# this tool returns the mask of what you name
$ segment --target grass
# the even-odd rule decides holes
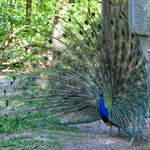
[[[81,132],[76,128],[77,127],[58,124],[54,123],[57,119],[58,118],[37,120],[38,116],[42,115],[41,114],[40,112],[38,113],[31,113],[27,115],[24,119],[17,117],[12,117],[12,116],[7,118],[3,116],[0,117],[0,140],[0,149],[9,148],[7,149],[14,150],[18,149],[25,150],[30,150],[34,149],[39,150],[45,150],[49,149],[56,150],[61,150],[64,145],[64,141],[69,142],[70,141],[73,145],[77,145],[81,139],[93,139],[94,137],[93,135],[89,136],[91,135],[81,134]]]
[[[9,147],[10,148],[13,150],[13,149],[16,150],[17,147],[17,149],[19,148],[26,149],[24,150],[29,149],[41,149],[45,150],[43,149],[47,150],[45,149],[50,148],[60,149],[60,148],[62,144],[58,141],[48,141],[44,142],[43,140],[39,140],[30,138],[24,138],[20,137],[22,138],[14,138],[7,140],[3,142],[2,141],[1,147],[2,149],[2,147],[5,148]]]
[[[58,118],[46,119],[48,118],[38,119],[43,117],[41,116],[46,114],[39,112],[36,113],[32,113],[28,114],[23,118],[15,116],[11,116],[7,118],[5,116],[1,116],[0,119],[0,149],[5,149],[16,150],[34,150],[32,149],[41,150],[48,150],[46,149],[55,150],[60,150],[64,147],[64,143],[72,143],[71,146],[76,146],[80,144],[80,141],[83,145],[83,143],[96,138],[94,135],[84,134],[83,134],[76,128],[77,127],[58,124]],[[107,138],[107,136],[101,135],[100,134],[100,139]],[[150,150],[150,147],[148,147],[144,150]]]
[[[0,143],[0,148],[9,148],[12,150],[21,149],[28,150],[33,149],[34,146],[36,150],[43,150],[49,148],[55,149],[56,150],[60,150],[63,144],[63,142],[60,137],[64,137],[67,140],[71,140],[77,138],[82,135],[77,134],[77,137],[75,133],[77,131],[79,132],[75,127],[71,126],[66,126],[52,123],[54,120],[43,119],[38,121],[37,120],[33,120],[36,119],[38,114],[30,114],[24,119],[23,119],[16,117],[7,117],[9,118],[4,117],[0,117],[0,129],[1,137],[3,137],[3,138]],[[32,117],[33,121],[30,121]]]

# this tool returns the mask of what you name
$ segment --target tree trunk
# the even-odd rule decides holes
[[[110,23],[111,17],[111,0],[102,0],[102,19],[103,29],[105,33],[111,33],[111,27]]]
[[[54,50],[62,50],[64,46],[60,41],[64,41],[63,34],[64,34],[63,27],[63,23],[65,20],[65,18],[62,19],[64,20],[60,19],[59,20],[58,14],[61,13],[62,17],[66,12],[66,11],[68,0],[58,0],[57,3],[57,5],[59,5],[63,8],[60,10],[55,12],[54,24],[55,28],[54,27],[53,36],[56,37],[52,39],[52,46]],[[57,40],[58,39],[60,40]]]
[[[30,24],[31,18],[30,19],[32,7],[32,0],[26,0],[26,20],[27,24]]]
[[[12,5],[15,5],[16,0],[12,0]]]
[[[42,5],[43,4],[43,0],[40,0],[40,4]]]

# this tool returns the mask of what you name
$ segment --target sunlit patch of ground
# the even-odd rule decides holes
[[[84,125],[78,125],[78,128],[66,127],[61,128],[58,127],[56,128],[50,125],[48,127],[48,123],[45,127],[40,126],[34,129],[30,129],[30,124],[28,128],[14,133],[6,134],[1,134],[1,138],[3,136],[0,146],[2,150],[12,150],[25,149],[48,150],[46,149],[55,150],[150,150],[150,143],[146,143],[140,142],[142,143],[137,143],[133,146],[128,148],[128,144],[130,140],[130,138],[121,133],[121,135],[116,135],[116,133],[114,129],[113,135],[109,135],[109,131],[102,122],[96,122]],[[101,128],[104,127],[103,131]],[[96,131],[99,130],[99,132]],[[87,129],[89,128],[90,130]]]

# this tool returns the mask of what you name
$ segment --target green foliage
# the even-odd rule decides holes
[[[30,26],[26,27],[22,29],[22,27],[26,25],[26,17],[25,13],[26,7],[26,1],[19,0],[14,4],[10,3],[12,2],[4,1],[0,1],[0,15],[1,13],[0,21],[0,47],[2,44],[5,50],[3,57],[1,60],[2,64],[3,63],[11,64],[10,65],[9,69],[17,71],[20,69],[25,69],[28,67],[29,63],[33,61],[36,62],[41,59],[40,57],[41,53],[46,53],[47,49],[46,48],[46,44],[49,38],[52,37],[53,23],[53,21],[55,13],[56,0],[48,1],[44,1],[42,5],[41,5],[36,1],[32,1],[32,9]],[[11,42],[7,45],[6,42],[7,41],[11,38],[9,34],[14,34],[18,29],[18,32],[14,35],[17,37],[13,37]],[[32,45],[38,45],[37,48],[32,47]],[[26,46],[26,43],[30,43],[28,44]],[[36,49],[38,48],[38,52]],[[2,66],[1,69],[3,69]],[[43,47],[45,48],[40,48]],[[36,54],[35,53],[36,50]]]
[[[58,5],[56,0],[46,0],[41,4],[39,4],[39,1],[33,0],[32,3],[32,8],[30,20],[30,25],[25,27],[26,23],[26,1],[18,0],[13,4],[13,2],[3,1],[0,1],[0,15],[1,13],[0,20],[0,47],[3,46],[4,48],[4,53],[0,59],[0,64],[6,63],[10,66],[8,68],[16,72],[20,72],[20,70],[31,69],[32,64],[37,64],[42,61],[43,54],[47,55],[47,51],[51,51],[51,44],[47,41],[52,40],[54,27],[55,27],[54,21],[55,15],[61,18],[65,17],[65,24],[74,30],[76,30],[78,27],[74,24],[75,20],[69,18],[75,18],[83,25],[86,18],[86,12],[90,10],[92,14],[97,9],[101,10],[101,5],[98,0],[94,0],[87,3],[87,0],[76,1],[67,4],[67,10],[64,16],[62,13],[62,5]],[[11,38],[10,34],[14,34],[15,32],[15,37]],[[0,69],[3,70],[5,67],[1,65]],[[11,39],[12,40],[9,44],[5,44]],[[2,53],[3,53],[3,49],[1,49]],[[47,46],[48,43],[48,48]]]

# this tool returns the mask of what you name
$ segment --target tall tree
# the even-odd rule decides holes
[[[103,0],[102,3],[102,18],[104,29],[104,30],[108,30],[109,29],[110,31],[110,26],[111,12],[111,0]]]
[[[17,0],[12,0],[12,5],[15,5],[16,1]]]
[[[40,4],[42,5],[43,4],[43,0],[40,0]]]
[[[110,36],[106,37],[109,38],[111,44],[112,42],[112,35],[111,26],[110,22],[112,17],[111,16],[111,1],[113,0],[102,0],[102,18],[103,30],[105,34],[106,36],[106,34]]]
[[[60,13],[62,16],[66,13],[67,9],[66,11],[67,7],[67,4],[70,2],[67,0],[57,0],[57,1],[56,5],[59,6],[61,6],[61,9],[56,10],[55,14],[54,23],[55,29],[54,27],[53,36],[56,37],[52,39],[52,45],[54,50],[62,50],[63,48],[63,44],[59,41],[55,39],[58,39],[63,41],[63,36],[64,32],[62,27],[63,25],[61,24],[63,24],[61,20],[62,19],[58,19],[60,18],[58,17]],[[65,20],[64,16],[63,19],[64,20]]]
[[[31,18],[30,19],[32,7],[32,0],[26,0],[26,20],[27,24],[30,24]]]

